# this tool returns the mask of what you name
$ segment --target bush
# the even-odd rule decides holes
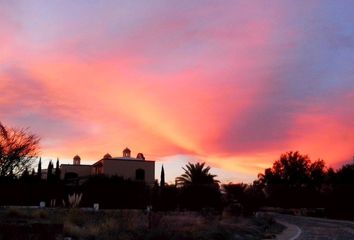
[[[205,208],[210,208],[221,209],[222,205],[221,196],[218,185],[216,184],[192,184],[184,186],[180,190],[179,201],[181,209],[196,210],[200,211]]]

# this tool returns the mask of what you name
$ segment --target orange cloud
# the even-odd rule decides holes
[[[130,3],[117,7],[112,3],[96,8],[86,3],[81,6],[71,3],[50,3],[29,6],[25,2],[0,8],[0,40],[6,46],[0,57],[0,117],[7,123],[22,127],[29,126],[42,137],[42,156],[57,156],[66,160],[78,153],[87,161],[97,160],[107,152],[117,156],[126,145],[136,152],[144,152],[149,158],[164,161],[180,156],[188,156],[195,160],[205,161],[214,167],[245,176],[254,176],[272,163],[283,151],[298,150],[315,158],[323,158],[331,165],[336,166],[351,159],[353,152],[353,103],[352,53],[348,37],[352,15],[342,11],[343,22],[323,14],[325,6],[316,3],[298,4],[279,3],[271,7],[266,3],[237,3],[205,5],[185,4],[153,4],[143,7]],[[324,26],[333,26],[344,31],[324,30]],[[13,18],[21,13],[20,9],[26,9],[21,18]]]

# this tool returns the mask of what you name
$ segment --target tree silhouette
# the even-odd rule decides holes
[[[183,167],[184,172],[181,176],[176,178],[176,181],[177,185],[184,186],[194,184],[212,184],[217,183],[220,181],[213,179],[217,176],[216,175],[209,174],[210,168],[209,166],[205,167],[205,162],[201,163],[195,163],[197,164],[189,163],[185,166],[187,167]]]
[[[307,155],[303,155],[298,152],[294,152],[290,151],[280,155],[280,158],[274,162],[272,168],[265,169],[264,173],[258,175],[258,181],[254,181],[261,186],[267,199],[267,204],[284,207],[324,207],[329,200],[324,196],[330,194],[331,188],[329,180],[334,178],[329,176],[330,173],[327,169],[323,160],[319,160],[312,162]]]
[[[303,183],[308,181],[308,171],[310,163],[310,160],[307,155],[302,155],[298,151],[294,152],[288,152],[281,155],[280,159],[276,161],[273,165],[273,173],[278,177],[279,177],[282,182],[285,182],[290,185],[300,185]]]
[[[343,184],[354,184],[354,162],[350,164],[346,164],[340,168],[337,172],[337,182]]]
[[[222,186],[224,190],[225,194],[225,198],[224,200],[227,207],[227,211],[229,211],[234,214],[240,214],[241,212],[246,215],[252,214],[258,210],[260,206],[264,204],[265,197],[263,192],[261,188],[256,184],[232,183],[227,184],[223,184]]]
[[[220,189],[218,184],[219,180],[215,180],[216,175],[212,175],[209,171],[210,171],[210,167],[205,165],[205,163],[197,163],[195,164],[189,163],[183,168],[184,172],[181,176],[176,178],[176,183],[180,190],[179,197],[179,203],[181,208],[193,210],[200,210],[204,208],[220,208],[221,204],[221,196]]]
[[[165,177],[164,168],[162,164],[161,174],[160,179],[160,186],[163,187],[165,186]]]
[[[25,179],[29,177],[29,172],[27,168],[22,172],[21,178],[24,178]]]
[[[226,194],[226,197],[227,201],[233,201],[235,200],[241,203],[244,196],[244,194],[248,186],[248,185],[243,183],[239,183],[233,184],[234,183],[230,183],[228,184],[223,184],[222,186]]]
[[[48,165],[47,172],[47,180],[50,180],[48,181],[52,180],[53,174],[53,164],[51,160],[50,161]]]
[[[327,178],[326,174],[328,174],[328,171],[326,171],[326,166],[324,161],[320,159],[310,164],[309,169],[309,173],[310,183],[312,186],[319,187],[324,183],[326,176]]]
[[[35,135],[28,132],[27,129],[21,129],[11,128],[4,126],[0,121],[0,176],[8,176],[12,174],[19,176],[27,169],[31,166],[34,160],[37,156],[39,148],[39,143],[40,139]]]
[[[57,158],[55,171],[54,175],[55,175],[56,180],[60,180],[60,172],[59,163],[59,159]]]
[[[40,157],[38,165],[37,174],[38,179],[41,179],[42,175],[41,177],[42,173],[41,164],[41,159]]]
[[[298,151],[294,152],[290,151],[281,155],[279,160],[276,160],[273,164],[272,168],[269,168],[265,170],[264,174],[258,174],[258,180],[265,185],[276,184],[285,184],[292,187],[308,186],[306,185],[321,184],[325,176],[325,164],[323,160],[319,160],[312,163],[307,155],[301,155]]]

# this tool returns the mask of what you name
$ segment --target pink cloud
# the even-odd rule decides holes
[[[349,143],[354,141],[352,124],[353,80],[349,63],[354,55],[350,47],[350,37],[346,37],[345,51],[341,49],[333,49],[332,43],[349,33],[322,30],[328,24],[347,28],[324,13],[335,11],[326,9],[318,12],[319,4],[313,3],[290,6],[286,3],[273,4],[267,3],[245,3],[201,5],[197,4],[152,4],[146,8],[125,2],[121,7],[100,5],[94,7],[87,3],[81,6],[71,3],[53,3],[44,6],[22,2],[19,6],[7,7],[0,23],[0,40],[4,40],[7,49],[5,57],[0,57],[0,91],[4,93],[0,98],[0,117],[10,124],[30,126],[43,137],[43,155],[69,159],[77,153],[89,161],[94,161],[107,152],[120,155],[120,149],[128,146],[153,158],[162,158],[168,156],[188,155],[222,169],[256,176],[264,167],[269,166],[283,151],[298,150],[316,158],[320,157],[334,165],[346,159],[350,160],[353,149]],[[17,13],[22,17],[13,21]]]

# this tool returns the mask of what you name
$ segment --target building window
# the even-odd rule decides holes
[[[139,180],[144,181],[145,179],[145,171],[142,169],[137,169],[136,172],[136,180]]]

